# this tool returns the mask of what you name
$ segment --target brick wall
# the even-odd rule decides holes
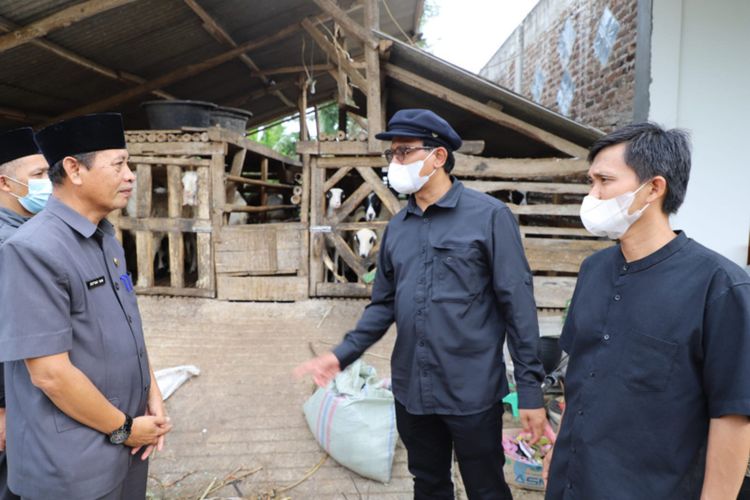
[[[633,118],[637,16],[637,0],[542,0],[501,47],[479,73],[497,83],[577,121],[608,131],[631,122]]]

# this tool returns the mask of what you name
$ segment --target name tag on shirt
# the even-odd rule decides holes
[[[87,287],[89,290],[103,285],[105,284],[105,278],[106,277],[103,276],[90,280],[86,282]]]

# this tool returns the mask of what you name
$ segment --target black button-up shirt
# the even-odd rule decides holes
[[[333,351],[344,368],[360,356],[385,333],[395,319],[397,336],[391,362],[394,397],[412,414],[436,414],[467,415],[484,411],[500,401],[508,392],[502,349],[507,331],[513,356],[520,407],[531,408],[542,407],[541,383],[543,372],[537,356],[538,326],[531,273],[525,257],[517,224],[509,209],[502,202],[467,188],[454,178],[452,188],[423,214],[411,196],[407,207],[392,218],[383,235],[378,261],[378,270],[371,301],[357,325]]]
[[[584,261],[560,342],[570,357],[566,381],[566,408],[551,467],[546,499],[633,499],[686,500],[699,498],[703,481],[709,419],[731,414],[750,415],[750,277],[735,264],[680,234],[668,244],[644,258],[627,264],[618,246],[600,251]]]

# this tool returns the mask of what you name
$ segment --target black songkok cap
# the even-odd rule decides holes
[[[36,141],[32,128],[28,127],[13,130],[0,134],[0,165],[23,157],[42,153]]]
[[[36,139],[50,166],[66,157],[84,153],[113,149],[125,149],[126,145],[121,115],[117,113],[101,113],[81,116],[64,121],[48,126],[36,134]]]

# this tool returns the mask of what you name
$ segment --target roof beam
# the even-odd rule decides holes
[[[309,19],[304,19],[301,23],[302,27],[307,31],[316,43],[328,56],[331,60],[336,62],[347,74],[354,84],[365,92],[367,88],[367,84],[366,80],[358,70],[353,67],[346,54],[338,52],[336,48],[315,26]]]
[[[267,76],[271,75],[303,73],[306,71],[326,71],[333,70],[334,66],[330,64],[314,64],[306,66],[291,66],[272,68],[268,68],[261,70],[258,74]]]
[[[503,112],[436,83],[397,66],[393,64],[384,64],[383,67],[387,75],[409,86],[427,93],[495,123],[499,124],[552,147],[573,157],[586,159],[588,152],[585,148]]]
[[[313,0],[323,11],[331,16],[336,23],[348,34],[359,40],[369,47],[373,49],[377,48],[378,42],[365,27],[355,21],[342,9],[332,0]]]
[[[269,36],[246,42],[229,51],[196,63],[176,69],[159,77],[104,99],[86,105],[58,116],[51,121],[56,122],[84,114],[93,113],[117,107],[123,103],[156,89],[165,87],[214,68],[237,57],[238,54],[254,50],[271,44],[287,37],[298,30],[299,26],[295,23],[286,27]]]
[[[57,12],[47,17],[0,37],[0,53],[42,37],[53,31],[73,24],[106,11],[131,3],[136,0],[88,0]]]
[[[136,75],[106,67],[60,46],[42,38],[38,38],[30,41],[29,43],[44,49],[80,66],[88,69],[108,78],[127,83],[133,83],[140,84],[145,82],[145,79]],[[7,32],[17,31],[21,27],[0,16],[0,31]],[[175,96],[160,90],[155,90],[151,92],[156,96],[168,99],[175,99]]]
[[[218,22],[208,14],[196,0],[183,0],[187,5],[204,23],[204,27],[216,40],[225,45],[236,48],[238,45],[234,40]],[[271,83],[254,61],[245,53],[240,53],[237,58],[244,63],[252,72],[254,77],[259,78],[267,88]],[[296,109],[296,105],[290,100],[279,90],[273,90],[272,94],[278,98],[285,106]]]

